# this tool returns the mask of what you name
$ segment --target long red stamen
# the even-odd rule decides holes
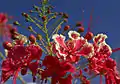
[[[120,48],[116,48],[111,50],[113,51],[111,52],[115,52],[120,50]]]
[[[91,11],[89,24],[88,23],[88,28],[87,32],[90,32],[91,30],[92,23],[93,15],[93,10],[94,12],[93,8]]]

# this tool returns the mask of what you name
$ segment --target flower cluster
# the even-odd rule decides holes
[[[13,77],[13,84],[16,84],[16,79],[18,78],[23,82],[21,83],[25,84],[19,73],[20,71],[22,76],[23,75],[32,74],[33,80],[33,82],[37,82],[37,80],[40,80],[39,84],[44,84],[49,82],[49,80],[51,84],[75,84],[76,81],[73,81],[73,79],[79,79],[81,84],[91,84],[90,80],[95,77],[99,75],[100,77],[104,76],[106,84],[120,84],[120,78],[119,73],[116,66],[116,61],[110,57],[113,51],[114,52],[120,50],[119,48],[113,50],[108,44],[106,41],[108,35],[104,34],[97,34],[95,37],[92,32],[88,31],[85,35],[81,35],[82,32],[84,32],[84,28],[83,24],[79,21],[76,25],[76,29],[77,27],[78,31],[75,31],[73,27],[71,30],[69,25],[65,25],[64,29],[60,28],[62,24],[67,22],[68,15],[65,13],[59,12],[61,13],[54,12],[52,11],[53,7],[52,6],[48,4],[48,0],[42,0],[42,5],[43,6],[39,7],[35,5],[32,7],[36,10],[30,10],[30,13],[38,13],[40,20],[35,17],[31,15],[26,13],[22,13],[22,14],[25,18],[26,21],[35,24],[41,31],[41,33],[38,32],[34,30],[34,29],[31,25],[27,28],[32,34],[28,36],[18,33],[18,31],[12,26],[14,25],[8,25],[7,22],[8,20],[6,15],[2,13],[0,13],[0,33],[6,31],[6,27],[2,27],[3,25],[7,26],[7,33],[9,33],[11,40],[9,41],[5,41],[3,42],[3,46],[5,50],[6,55],[3,59],[1,67],[2,72],[1,73],[1,79],[0,84],[4,84],[10,77]],[[54,19],[58,19],[56,17],[61,18],[54,23],[58,22],[58,25],[51,28],[49,28],[49,22]],[[14,24],[15,25],[22,27],[20,23],[16,21]],[[80,64],[80,62],[83,62],[84,60],[87,62]],[[63,32],[59,32],[60,29]],[[102,81],[99,82],[102,84]],[[52,30],[52,32],[49,31]],[[65,34],[67,33],[68,35]]]

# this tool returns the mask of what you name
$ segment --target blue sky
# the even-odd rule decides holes
[[[113,48],[116,47],[120,46],[120,39],[118,38],[120,35],[119,30],[120,32],[120,9],[119,11],[120,5],[119,6],[120,0],[50,0],[50,1],[55,7],[55,11],[62,11],[68,13],[70,17],[69,19],[69,23],[71,24],[75,24],[76,22],[81,20],[82,16],[82,9],[84,10],[84,14],[83,12],[84,18],[84,25],[86,28],[86,30],[88,25],[89,19],[89,17],[92,10],[93,10],[93,19],[92,26],[93,24],[92,30],[95,34],[101,32],[107,33],[108,37],[109,37],[108,40],[110,44]],[[40,0],[1,0],[0,5],[0,12],[4,12],[10,15],[15,17],[15,19],[19,19],[21,22],[24,18],[21,16],[21,12],[29,12],[27,11],[33,8],[31,7],[35,4],[38,4]]]
[[[70,17],[69,19],[69,23],[70,25],[74,25],[76,22],[81,20],[83,16],[84,20],[84,25],[87,30],[88,24],[90,19],[89,19],[91,11],[93,10],[93,14],[92,28],[91,28],[94,33],[94,34],[101,33],[105,33],[109,36],[108,37],[107,41],[109,45],[111,45],[112,48],[120,47],[120,4],[119,6],[120,0],[50,0],[50,3],[54,5],[52,6],[55,6],[55,11],[60,11],[68,13]],[[35,4],[38,4],[40,0],[0,0],[0,12],[3,12],[7,13],[7,14],[15,17],[15,19],[20,19],[18,20],[23,21],[24,19],[21,15],[22,12],[29,12],[27,11],[33,8],[31,7]],[[120,50],[119,52],[116,53],[111,56],[118,59],[120,54]],[[19,29],[21,33],[22,31],[23,33],[22,29]],[[84,14],[83,12],[84,10]]]

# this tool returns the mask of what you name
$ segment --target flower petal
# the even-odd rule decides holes
[[[70,39],[75,40],[79,39],[80,34],[78,32],[74,31],[70,31],[68,32],[69,38],[72,38]]]

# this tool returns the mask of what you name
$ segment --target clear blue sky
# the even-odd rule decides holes
[[[55,11],[60,11],[68,13],[70,17],[69,19],[69,23],[73,25],[74,24],[78,21],[80,21],[82,17],[82,9],[84,9],[84,25],[86,29],[87,29],[89,21],[89,17],[92,10],[93,10],[93,19],[92,26],[93,24],[92,30],[95,34],[100,33],[102,32],[107,34],[108,35],[108,39],[107,40],[108,44],[110,44],[112,48],[120,47],[120,4],[120,0],[50,0],[51,4],[53,4],[54,7],[55,5]],[[13,16],[21,21],[23,21],[24,18],[21,16],[21,12],[28,12],[28,10],[32,9],[33,4],[38,4],[40,0],[0,0],[0,12],[4,12],[8,14],[9,15]],[[114,54],[113,53],[113,57],[118,59],[119,56],[120,58],[120,51]],[[22,32],[20,28],[19,30]]]

